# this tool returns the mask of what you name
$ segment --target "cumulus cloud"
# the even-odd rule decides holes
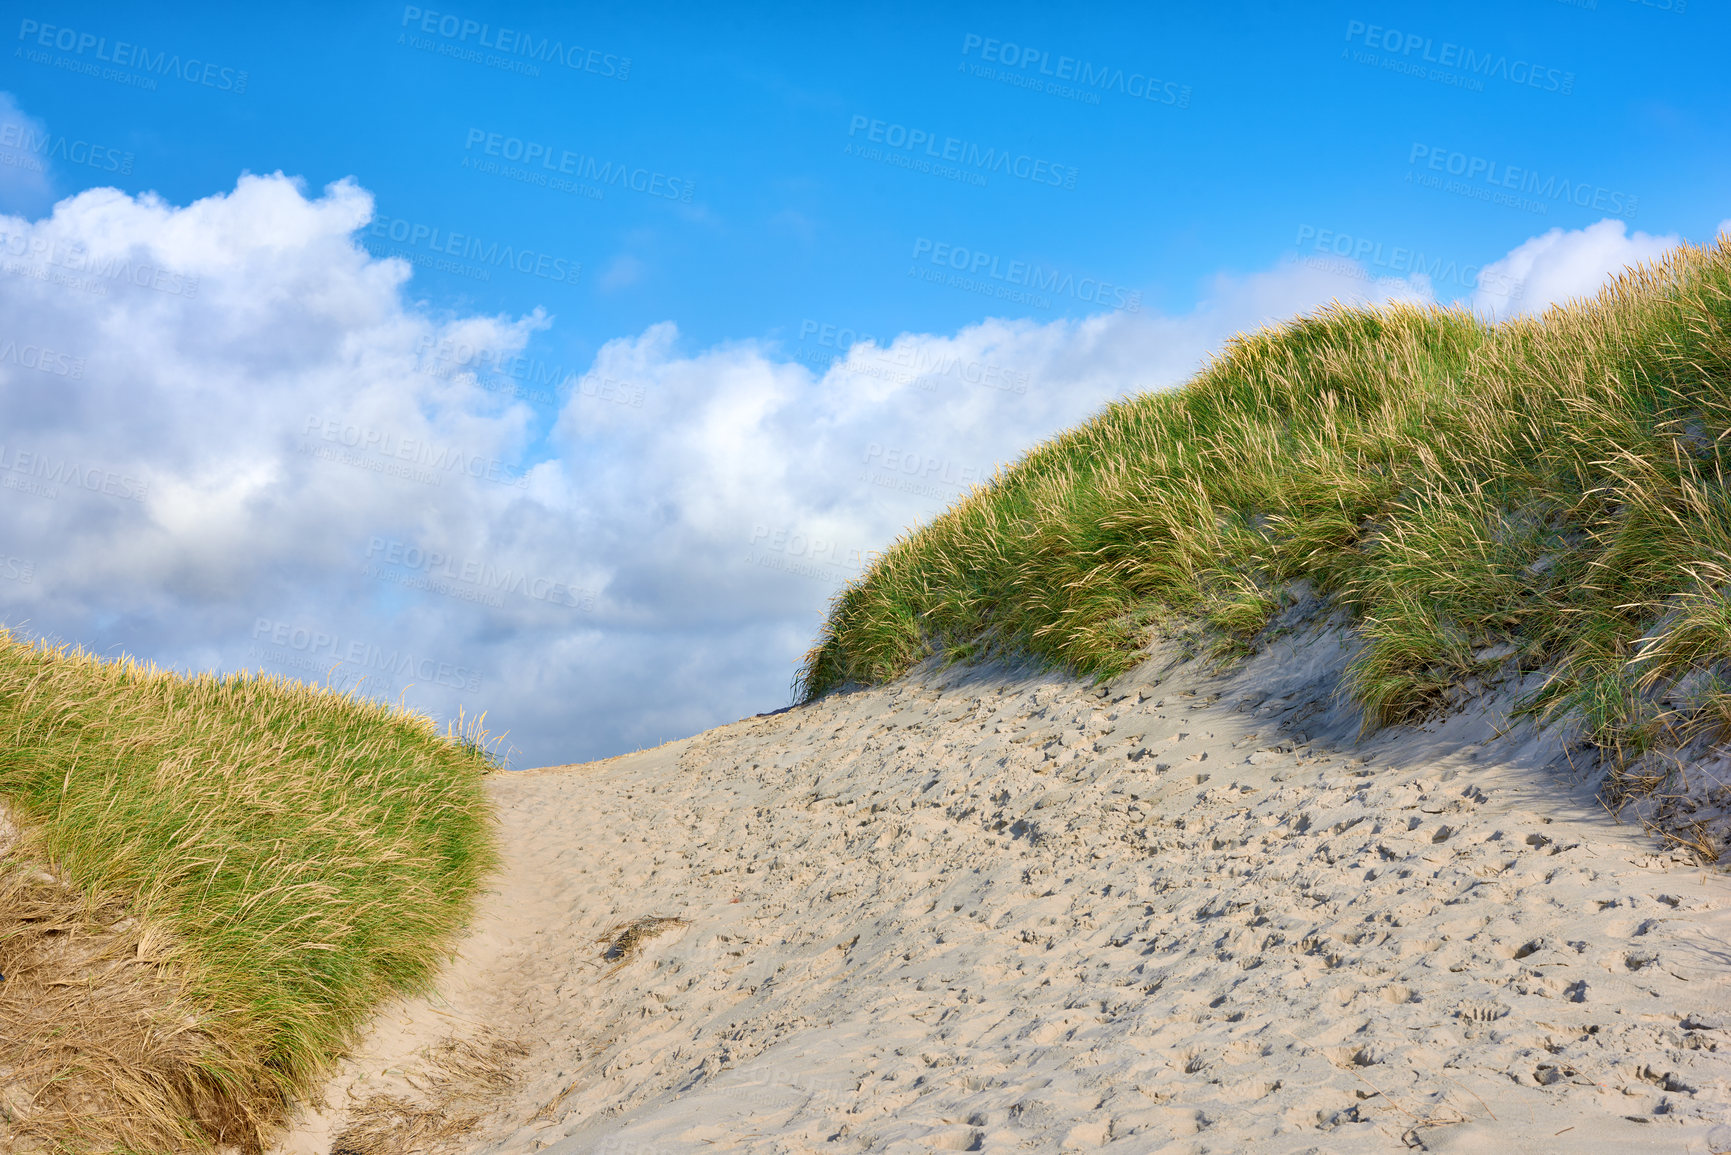
[[[0,283],[0,370],[6,384],[0,406],[0,527],[8,554],[29,563],[31,578],[4,591],[6,619],[80,640],[111,640],[152,655],[236,666],[258,619],[305,621],[323,635],[356,634],[379,594],[362,583],[354,543],[425,526],[470,540],[526,499],[528,479],[509,469],[527,437],[531,411],[460,376],[441,377],[428,353],[458,331],[498,349],[521,349],[537,319],[470,318],[447,325],[410,311],[400,296],[409,266],[370,258],[351,237],[371,214],[371,197],[346,182],[311,200],[292,182],[279,177],[244,177],[232,193],[181,207],[101,188],[64,200],[47,219],[0,218],[8,264]],[[299,654],[307,672],[336,651]]]
[[[1517,246],[1503,258],[1486,266],[1479,280],[1479,287],[1470,300],[1474,311],[1498,319],[1519,313],[1541,314],[1550,305],[1593,296],[1623,268],[1654,259],[1681,242],[1676,234],[1656,236],[1637,231],[1629,234],[1625,221],[1608,218],[1579,230],[1552,229]]]
[[[283,175],[243,177],[232,191],[180,207],[103,188],[65,199],[46,218],[0,217],[9,262],[0,289],[0,619],[33,632],[194,668],[256,668],[349,684],[444,715],[485,710],[528,765],[590,757],[659,741],[784,702],[789,679],[833,592],[901,530],[935,514],[999,465],[1121,395],[1180,382],[1229,335],[1335,300],[1428,299],[1427,287],[1295,263],[1210,283],[1190,313],[1119,312],[1047,323],[991,318],[949,334],[908,334],[841,347],[819,330],[792,344],[747,340],[689,349],[671,321],[606,343],[586,371],[565,382],[541,381],[530,347],[547,316],[437,316],[410,301],[408,263],[369,256],[356,237],[373,210],[366,190],[342,181],[314,195]]]

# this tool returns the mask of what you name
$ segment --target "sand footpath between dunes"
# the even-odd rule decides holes
[[[1322,627],[1284,640],[1226,677],[1159,657],[1106,686],[1005,666],[935,670],[604,763],[501,776],[493,784],[508,862],[438,996],[389,1007],[313,1113],[278,1148],[285,1155],[402,1150],[485,1152],[851,1152],[1112,1150],[1128,1152],[1695,1151],[1731,1148],[1731,1070],[1731,877],[1612,819],[1573,775],[1555,739],[1521,725],[1492,741],[1507,701],[1497,697],[1445,722],[1356,741],[1357,713],[1335,699],[1344,635]],[[428,1056],[442,1039],[489,1051],[503,1075],[463,1085]],[[388,1127],[422,1127],[413,1148]]]

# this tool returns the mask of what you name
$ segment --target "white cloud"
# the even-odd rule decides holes
[[[1503,258],[1486,266],[1479,279],[1480,288],[1471,296],[1471,307],[1478,313],[1499,319],[1518,313],[1540,314],[1550,305],[1593,296],[1622,269],[1658,257],[1681,242],[1676,234],[1655,236],[1638,231],[1628,234],[1625,222],[1609,218],[1579,230],[1552,229],[1517,246]]]
[[[52,185],[50,165],[36,147],[48,136],[46,126],[39,120],[23,113],[10,93],[0,91],[0,210],[19,212],[37,212],[51,201]]]
[[[1117,396],[1181,382],[1229,335],[1330,301],[1428,299],[1428,285],[1370,280],[1299,263],[1212,282],[1187,314],[1117,313],[1046,323],[991,318],[951,334],[910,334],[857,345],[819,374],[787,346],[748,340],[688,350],[671,322],[608,342],[556,411],[515,399],[511,380],[475,367],[505,363],[549,324],[546,315],[435,317],[409,301],[407,263],[369,256],[354,236],[373,209],[366,191],[342,181],[314,196],[278,175],[242,178],[233,191],[182,207],[99,188],[61,202],[47,219],[0,218],[0,230],[26,238],[35,264],[0,274],[0,338],[56,351],[48,369],[0,354],[0,620],[32,630],[189,667],[269,667],[316,678],[370,670],[371,689],[441,713],[485,708],[532,764],[614,752],[778,705],[832,591],[901,530],[940,511],[974,481]],[[1565,241],[1537,251],[1528,271],[1550,269]]]

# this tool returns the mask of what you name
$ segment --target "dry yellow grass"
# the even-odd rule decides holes
[[[107,1150],[112,1144],[140,1152],[226,1144],[247,1148],[261,1121],[244,1117],[253,1100],[214,1083],[204,1072],[245,1066],[209,1029],[208,1017],[184,997],[171,964],[172,946],[129,913],[125,902],[94,900],[21,852],[10,824],[0,819],[0,990],[0,1150],[33,1151],[66,1147]]]
[[[456,1142],[473,1133],[489,1110],[504,1097],[515,1083],[517,1071],[529,1048],[484,1030],[477,1040],[448,1038],[422,1052],[418,1069],[407,1077],[414,1094],[381,1093],[368,1096],[348,1111],[348,1124],[333,1142],[330,1155],[420,1155],[457,1150]]]
[[[602,959],[614,964],[613,970],[628,963],[638,952],[644,943],[674,927],[687,925],[687,919],[659,916],[645,916],[615,926],[596,942],[602,946]]]

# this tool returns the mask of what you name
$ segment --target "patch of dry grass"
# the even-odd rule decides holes
[[[419,1069],[405,1077],[413,1094],[379,1093],[368,1096],[349,1110],[347,1126],[334,1139],[330,1155],[420,1155],[457,1150],[456,1141],[469,1136],[515,1083],[518,1069],[529,1048],[486,1031],[476,1040],[448,1038],[421,1052]]]
[[[615,969],[628,963],[640,950],[644,943],[674,927],[688,925],[687,919],[657,916],[644,916],[615,926],[597,941],[602,947],[602,959],[613,964]]]
[[[261,1121],[244,1117],[256,1100],[215,1084],[206,1072],[245,1066],[208,1028],[207,1018],[185,998],[165,957],[173,951],[119,901],[93,899],[21,853],[12,824],[0,817],[0,1023],[0,1151],[121,1148],[149,1151],[228,1144],[245,1147]]]

